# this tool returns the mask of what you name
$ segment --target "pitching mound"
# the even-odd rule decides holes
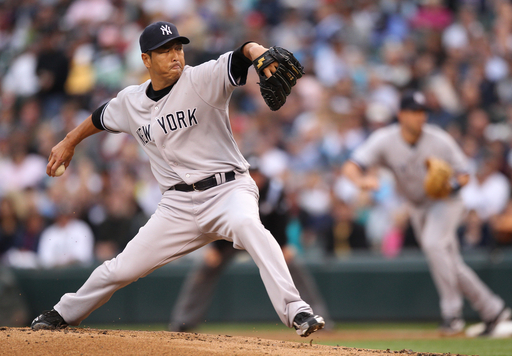
[[[422,356],[439,355],[428,353],[416,353],[408,350],[396,351],[386,351],[316,345],[312,343],[310,339],[304,339],[299,342],[280,341],[257,338],[225,335],[216,335],[192,333],[176,333],[163,331],[153,332],[146,331],[106,330],[82,328],[71,328],[54,331],[33,331],[29,328],[11,328],[1,327],[0,332],[0,355],[41,355],[93,355],[97,356],[130,355],[171,355],[175,356],[222,355],[238,355],[242,356],[261,355],[278,355],[282,356],[315,355],[371,356],[396,354]]]

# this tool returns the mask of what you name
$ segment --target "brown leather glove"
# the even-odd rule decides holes
[[[433,157],[429,157],[425,162],[427,169],[427,174],[424,181],[424,188],[427,196],[433,199],[441,199],[447,197],[452,191],[451,184],[450,184],[453,174],[453,169],[447,162],[441,159]]]

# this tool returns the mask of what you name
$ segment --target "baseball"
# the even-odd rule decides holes
[[[59,177],[60,176],[65,172],[66,168],[64,164],[60,165],[62,166],[59,166],[55,172],[55,177]]]

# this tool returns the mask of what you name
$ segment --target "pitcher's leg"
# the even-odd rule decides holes
[[[239,224],[236,230],[239,231],[238,237],[233,239],[235,245],[244,249],[249,253],[259,268],[260,274],[270,299],[274,307],[282,322],[289,327],[293,327],[293,319],[299,313],[303,312],[312,313],[311,307],[301,299],[298,291],[295,286],[285,261],[280,247],[276,241],[268,231],[264,229],[260,222],[261,227],[257,226],[249,221]]]
[[[148,274],[157,268],[194,250],[209,242],[200,234],[194,236],[183,224],[175,228],[167,215],[162,213],[159,208],[146,224],[118,256],[96,268],[81,288],[75,293],[69,293],[64,295],[54,307],[69,325],[78,325],[93,311],[108,301],[115,291]]]
[[[302,298],[308,303],[316,313],[322,315],[326,322],[331,321],[331,319],[325,302],[317,287],[317,285],[313,277],[307,269],[307,268],[295,259],[288,262],[288,267],[294,283]]]
[[[264,284],[271,301],[282,322],[289,327],[293,327],[293,319],[300,312],[312,313],[310,306],[302,300],[293,282],[280,247],[274,238],[263,226],[259,218],[257,189],[252,179],[245,177],[219,187],[225,189],[224,194],[218,194],[218,198],[211,201],[204,214],[204,228],[217,233],[227,240],[232,241],[235,248],[247,250],[257,265]]]

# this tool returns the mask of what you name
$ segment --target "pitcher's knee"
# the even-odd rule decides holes
[[[262,230],[263,226],[260,221],[251,217],[245,216],[237,216],[239,217],[234,217],[230,225],[232,232],[236,235],[251,233]]]
[[[254,219],[250,218],[246,218],[242,219],[239,219],[231,225],[231,230],[234,248],[248,249],[250,245],[257,244],[262,244],[264,240],[269,240],[271,243],[275,241],[270,234],[264,227],[259,220]]]

